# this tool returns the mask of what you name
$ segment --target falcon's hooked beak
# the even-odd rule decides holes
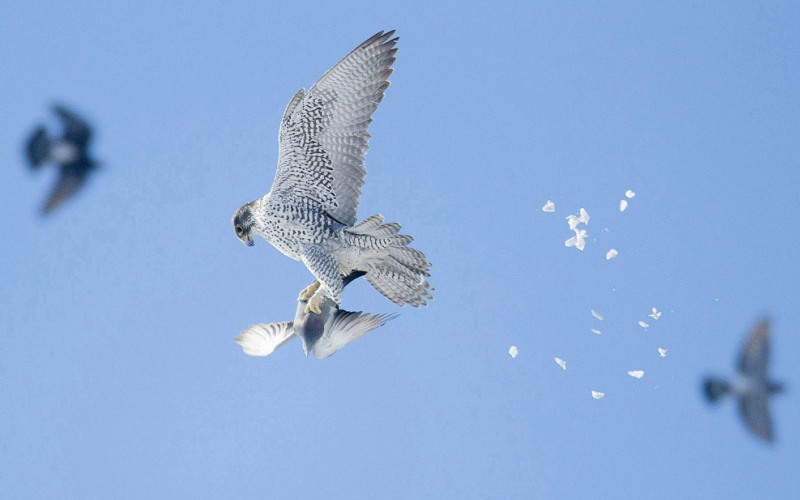
[[[251,232],[253,225],[253,219],[247,204],[238,210],[233,217],[232,224],[237,237],[247,246],[254,246],[254,241]]]

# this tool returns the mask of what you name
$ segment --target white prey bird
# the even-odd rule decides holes
[[[396,317],[394,314],[373,314],[340,310],[331,298],[325,297],[321,304],[321,313],[317,314],[307,312],[305,300],[299,300],[294,321],[253,325],[236,337],[235,341],[241,345],[245,353],[252,356],[267,356],[296,336],[301,338],[306,356],[311,352],[316,359],[325,359],[346,345]],[[345,285],[363,274],[355,273],[345,278]]]

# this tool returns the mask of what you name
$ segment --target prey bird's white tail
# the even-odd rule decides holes
[[[347,243],[358,247],[369,257],[364,259],[366,279],[373,287],[388,299],[399,306],[410,305],[417,307],[427,305],[427,299],[433,299],[432,293],[433,289],[427,281],[431,264],[422,252],[408,246],[413,240],[412,236],[398,234],[401,227],[398,223],[383,224],[383,215],[376,214],[353,226],[344,230]]]

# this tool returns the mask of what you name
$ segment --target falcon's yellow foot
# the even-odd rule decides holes
[[[298,299],[300,301],[309,301],[314,294],[319,288],[321,284],[317,279],[314,282],[300,292]],[[308,312],[308,309],[305,310]]]
[[[321,310],[320,306],[323,299],[323,295],[319,293],[315,293],[308,301],[305,307],[305,313],[321,314]]]

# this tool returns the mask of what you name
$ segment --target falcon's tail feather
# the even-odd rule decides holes
[[[407,304],[417,307],[427,305],[427,299],[434,299],[430,292],[434,290],[426,280],[431,264],[422,252],[408,246],[413,240],[412,236],[398,234],[401,227],[398,223],[383,224],[383,218],[379,213],[346,230],[349,243],[365,250],[372,256],[366,260],[366,279],[372,286],[388,299],[401,307]]]

